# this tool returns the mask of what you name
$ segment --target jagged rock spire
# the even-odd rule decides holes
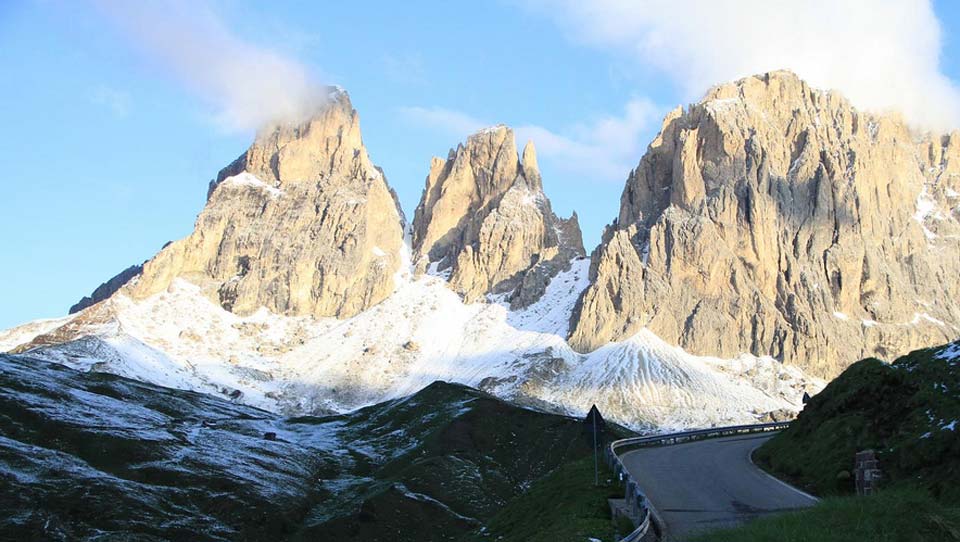
[[[568,265],[571,258],[584,254],[577,217],[566,220],[556,218],[544,193],[533,143],[526,144],[521,160],[518,155],[513,130],[501,125],[472,134],[465,143],[450,151],[447,160],[433,158],[424,191],[413,221],[413,243],[415,262],[420,273],[433,263],[440,270],[450,270],[450,284],[470,302],[492,293],[510,293],[514,306],[525,306],[539,298],[550,278]]]
[[[536,151],[532,140],[527,142],[522,153],[521,166],[522,175],[526,180],[530,188],[534,190],[542,190],[542,181],[537,160]]]
[[[385,299],[394,289],[393,276],[399,267],[402,244],[402,214],[381,170],[372,164],[362,141],[358,115],[345,91],[332,92],[329,103],[304,122],[275,124],[262,129],[249,149],[220,173],[209,189],[207,205],[198,217],[193,234],[166,247],[144,266],[141,278],[130,288],[133,297],[144,297],[163,291],[177,278],[199,285],[212,300],[233,311],[244,315],[264,307],[281,314],[348,317]]]

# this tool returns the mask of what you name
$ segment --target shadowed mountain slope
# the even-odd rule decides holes
[[[369,407],[345,416],[287,418],[202,394],[163,388],[104,373],[83,373],[35,358],[0,354],[0,531],[17,539],[92,540],[105,535],[150,540],[439,540],[475,531],[535,481],[590,451],[578,420],[519,408],[467,387],[437,382],[412,396]]]

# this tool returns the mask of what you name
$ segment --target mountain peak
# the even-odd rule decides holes
[[[767,72],[750,75],[736,80],[712,86],[701,99],[701,103],[719,99],[727,99],[739,96],[764,93],[789,91],[790,92],[809,92],[814,90],[800,77],[795,73],[789,70],[774,70]],[[815,92],[827,92],[817,90]]]
[[[521,161],[521,168],[523,176],[527,181],[529,186],[536,189],[542,189],[542,182],[537,159],[535,146],[531,139],[526,144],[523,150]]]
[[[467,137],[468,141],[474,139],[488,137],[503,137],[507,135],[513,137],[513,131],[507,124],[499,123],[478,130]]]
[[[948,195],[960,189],[960,175],[950,175],[951,167],[960,170],[960,151],[940,137],[920,141],[899,117],[859,111],[839,93],[814,89],[790,71],[775,71],[713,87],[701,102],[667,114],[660,132],[626,182],[617,221],[606,233],[592,260],[592,283],[583,296],[581,313],[574,316],[571,343],[584,351],[630,336],[645,328],[693,353],[726,356],[747,352],[792,362],[819,376],[832,376],[850,360],[868,356],[887,357],[898,352],[950,340],[959,310],[960,290],[954,282],[947,284],[938,277],[960,275],[960,217]]]
[[[473,134],[449,153],[447,161],[434,160],[413,223],[413,247],[417,268],[421,273],[434,263],[438,270],[449,270],[451,286],[471,302],[489,294],[508,293],[518,307],[531,303],[539,297],[551,277],[568,266],[571,258],[583,254],[581,235],[576,221],[561,221],[552,211],[549,201],[544,194],[534,146],[531,142],[525,146],[522,158],[518,156],[513,131],[502,124]]]
[[[142,276],[132,290],[138,298],[164,291],[178,277],[200,285],[208,296],[226,309],[245,314],[263,307],[280,314],[346,317],[380,302],[394,290],[393,274],[399,268],[402,243],[402,213],[380,169],[371,162],[362,141],[359,118],[345,90],[333,88],[324,106],[304,121],[276,123],[260,131],[247,151],[220,172],[208,191],[208,202],[198,218],[193,234],[168,246],[144,266]]]
[[[376,169],[369,159],[361,137],[359,116],[353,108],[348,94],[342,90],[333,90],[328,96],[328,100],[312,114],[300,120],[276,122],[259,129],[254,141],[245,153],[220,172],[211,189],[228,177],[246,171],[273,186],[302,181],[311,181],[332,175],[339,171],[354,171],[365,177],[376,177]]]

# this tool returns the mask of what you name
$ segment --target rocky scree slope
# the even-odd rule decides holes
[[[412,235],[415,265],[420,273],[431,267],[436,271],[448,273],[451,286],[469,302],[481,300],[488,294],[505,294],[513,308],[524,308],[540,298],[550,280],[561,270],[569,269],[570,260],[586,255],[576,214],[565,220],[555,216],[544,193],[533,142],[526,143],[521,159],[518,155],[513,131],[505,126],[497,126],[479,132],[469,137],[466,143],[450,150],[447,160],[436,158],[432,160],[424,191],[414,217]]]
[[[605,232],[591,259],[591,283],[572,318],[570,343],[582,353],[630,336],[645,328],[692,353],[729,357],[743,352],[774,357],[826,378],[836,375],[852,360],[870,356],[891,358],[915,348],[945,343],[960,334],[960,157],[960,131],[945,136],[917,135],[898,116],[858,112],[840,94],[813,89],[790,72],[772,72],[712,88],[701,102],[669,113],[659,134],[625,184],[618,218]]]

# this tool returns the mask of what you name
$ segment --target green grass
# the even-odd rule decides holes
[[[324,540],[378,542],[444,542],[468,538],[514,503],[522,507],[525,521],[536,530],[548,523],[554,540],[587,540],[560,533],[587,532],[606,538],[612,531],[605,498],[619,489],[593,489],[591,442],[580,419],[532,411],[464,386],[436,382],[411,397],[390,401],[342,416],[282,418],[273,414],[198,393],[173,390],[101,373],[83,373],[41,360],[0,355],[0,471],[20,474],[0,478],[0,539],[78,540],[91,538],[195,540]],[[503,540],[531,539],[507,518],[496,523]],[[340,446],[333,451],[318,445],[336,431]],[[265,430],[280,428],[280,440],[264,439]],[[612,439],[627,435],[611,425]]]
[[[764,468],[806,490],[822,496],[851,494],[854,490],[852,474],[855,452],[866,449],[876,449],[885,476],[884,485],[890,488],[904,485],[921,487],[948,504],[960,504],[960,426],[953,430],[944,428],[950,421],[960,419],[960,364],[935,357],[941,348],[917,350],[889,365],[875,359],[868,359],[855,363],[812,399],[790,428],[777,435],[755,453],[754,458]]]
[[[529,540],[528,533],[518,534],[516,529],[543,527],[538,519],[555,513],[559,502],[551,498],[552,487],[566,487],[562,509],[580,518],[577,506],[593,508],[581,517],[592,518],[607,529],[591,536],[613,531],[606,500],[609,494],[619,494],[619,489],[594,491],[592,449],[580,419],[538,412],[509,404],[484,392],[461,385],[437,382],[410,397],[366,408],[345,417],[347,431],[359,441],[373,442],[388,450],[406,450],[382,461],[358,458],[353,470],[371,478],[371,482],[345,499],[344,512],[318,523],[307,523],[298,539],[422,542],[471,539],[498,540],[477,532],[515,504],[523,508],[526,526],[503,523],[497,533],[504,540]],[[623,438],[630,433],[610,423],[610,438]],[[584,474],[572,465],[589,466],[589,480],[581,480]],[[436,501],[410,499],[409,493],[424,495]],[[583,542],[586,538],[569,538]]]
[[[960,419],[960,360],[947,360],[937,357],[943,347],[915,351],[889,364],[871,358],[853,364],[808,403],[796,421],[755,452],[754,461],[774,474],[826,499],[811,509],[759,519],[738,528],[711,532],[694,539],[699,541],[856,542],[960,541],[960,429],[948,430],[949,421]],[[877,451],[884,477],[880,493],[867,497],[850,496],[854,492],[853,467],[855,452],[869,448]]]
[[[634,528],[627,522],[620,522],[615,526],[611,519],[607,498],[622,498],[623,490],[613,478],[613,474],[601,461],[600,486],[594,486],[594,462],[591,456],[567,464],[533,484],[527,492],[511,501],[487,523],[486,530],[481,533],[475,533],[466,539],[472,542],[488,540],[506,542],[518,541],[533,542],[584,542],[592,537],[604,541],[614,541],[616,533],[623,537]]]
[[[881,492],[869,497],[832,497],[807,510],[762,518],[737,528],[716,531],[695,537],[692,541],[701,542],[874,542],[941,542],[960,541],[960,509],[948,506],[934,499],[925,490],[899,489]]]

